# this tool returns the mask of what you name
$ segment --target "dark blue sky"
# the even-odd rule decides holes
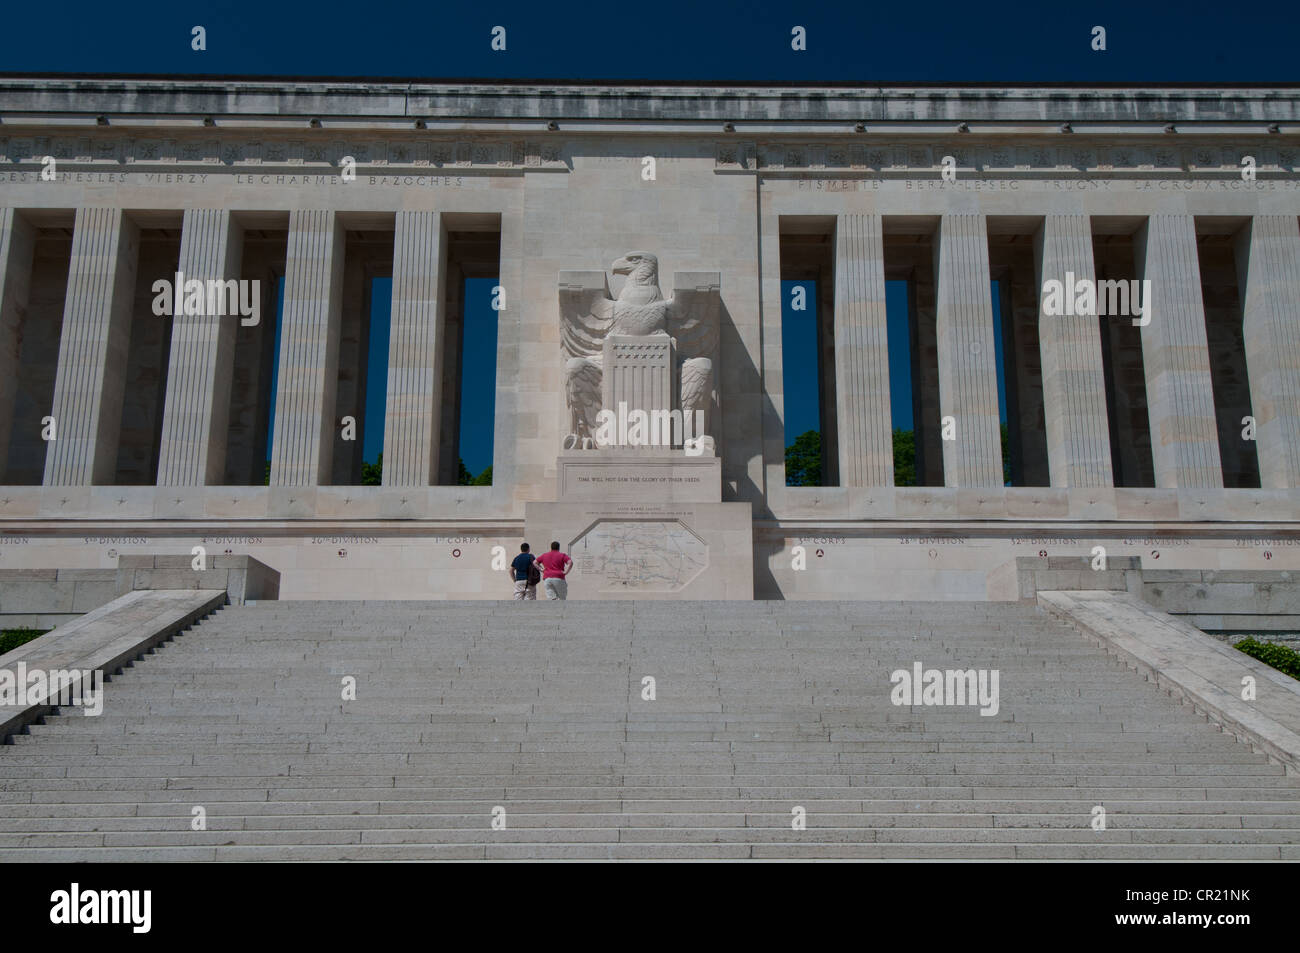
[[[1295,82],[1300,12],[1290,3],[1001,2],[983,5],[939,0],[892,4],[861,2],[684,2],[680,0],[546,3],[493,0],[492,4],[163,2],[148,0],[115,6],[76,0],[57,4],[7,3],[0,38],[0,71],[203,73],[414,77],[900,81]],[[207,28],[207,52],[191,51],[190,30],[196,24]],[[794,52],[789,30],[797,24],[807,28],[808,51]],[[506,27],[507,50],[492,52],[490,30],[498,25]],[[1090,50],[1092,26],[1107,28],[1107,51]]]

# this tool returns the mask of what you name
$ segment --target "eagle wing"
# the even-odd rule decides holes
[[[674,295],[668,302],[668,332],[676,339],[678,354],[684,358],[699,357],[714,357],[718,341],[720,301],[720,274],[715,272],[679,272],[674,274]]]
[[[599,366],[591,361],[582,361],[566,378],[566,397],[568,405],[574,415],[573,425],[576,433],[581,437],[593,437],[598,427],[597,416],[601,405],[602,387],[602,375]]]
[[[681,370],[681,406],[684,413],[707,407],[712,397],[712,372],[701,369],[702,362],[688,360],[683,363]]]
[[[561,272],[559,278],[560,320],[562,348],[568,357],[591,357],[601,353],[603,340],[614,323],[614,300],[610,298],[606,273],[600,272]]]

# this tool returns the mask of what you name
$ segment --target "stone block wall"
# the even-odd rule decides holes
[[[1235,636],[1254,635],[1294,636],[1300,633],[1300,573],[1288,570],[1241,570],[1155,569],[1144,567],[1139,557],[1123,557],[1107,560],[1106,570],[1094,570],[1088,557],[1058,557],[1039,559],[1021,557],[1013,560],[1021,601],[1034,601],[1038,590],[1114,590],[1130,592],[1148,603],[1203,630]]]
[[[53,628],[107,603],[116,597],[116,571],[111,569],[0,569],[0,628]]]
[[[273,600],[279,597],[279,573],[250,556],[220,555],[207,557],[205,569],[195,570],[193,562],[195,557],[187,555],[119,556],[115,579],[116,595],[120,596],[137,589],[226,589],[230,604],[243,604],[247,601]]]

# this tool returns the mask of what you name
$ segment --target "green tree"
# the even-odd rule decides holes
[[[785,449],[786,478],[786,486],[822,486],[822,476],[821,440],[819,431],[810,430],[797,437],[793,444]]]
[[[457,484],[465,486],[472,485],[473,475],[467,468],[462,458],[458,462],[458,475]]]
[[[480,474],[472,479],[470,485],[479,486],[488,486],[492,485],[492,465],[488,465]]]
[[[361,469],[361,485],[366,486],[382,486],[382,453],[380,453],[374,463],[367,463],[363,461]]]
[[[893,450],[894,478],[896,486],[917,486],[916,463],[915,430],[909,430],[893,429]]]

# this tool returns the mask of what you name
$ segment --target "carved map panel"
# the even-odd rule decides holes
[[[595,577],[600,591],[673,592],[683,588],[708,566],[708,545],[678,520],[602,520],[589,529],[574,542],[571,554],[580,573],[587,578]]]

